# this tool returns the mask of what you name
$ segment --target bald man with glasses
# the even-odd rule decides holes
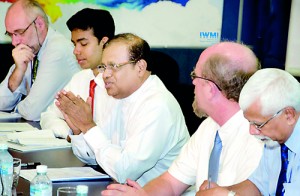
[[[6,35],[12,38],[12,44],[15,48],[12,50],[12,54],[14,62],[5,78],[0,85],[0,111],[14,111],[20,114],[24,119],[28,120],[39,121],[41,113],[53,102],[56,92],[62,89],[76,72],[80,71],[80,67],[77,63],[75,58],[72,53],[73,49],[72,43],[62,35],[53,29],[48,24],[48,18],[46,14],[39,4],[35,1],[29,0],[19,0],[14,3],[8,8],[5,19]]]
[[[291,74],[283,70],[272,68],[267,68],[258,71],[248,80],[241,92],[239,102],[245,116],[250,121],[250,133],[265,143],[264,152],[262,158],[258,167],[247,180],[235,185],[227,187],[220,187],[216,184],[211,184],[211,189],[207,189],[208,185],[207,181],[203,183],[197,195],[201,196],[210,195],[222,195],[227,196],[229,192],[239,195],[274,195],[278,196],[283,195],[289,196],[300,195],[300,189],[299,185],[300,177],[300,123],[299,119],[300,113],[300,84]]]

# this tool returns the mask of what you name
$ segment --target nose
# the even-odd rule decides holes
[[[74,55],[79,54],[80,54],[80,48],[79,47],[75,45],[73,52]]]
[[[195,79],[192,79],[192,83],[195,87]]]
[[[14,34],[12,36],[12,45],[16,47],[17,46],[20,44],[21,44],[21,38],[18,36]]]
[[[111,73],[109,69],[105,69],[102,74],[103,79],[107,79],[107,78],[111,77]]]
[[[249,130],[250,134],[253,135],[260,135],[260,131],[256,129],[254,125],[250,125]]]

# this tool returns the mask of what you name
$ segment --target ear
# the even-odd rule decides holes
[[[45,28],[45,22],[41,16],[37,16],[36,21],[35,19],[35,23],[36,27],[41,29]]]
[[[286,119],[288,123],[288,125],[294,125],[297,121],[297,117],[295,109],[292,107],[288,107],[282,112],[284,112]]]
[[[138,70],[138,75],[141,77],[144,75],[147,70],[146,71],[147,67],[147,63],[144,59],[140,59],[136,64],[136,66]]]
[[[108,37],[104,36],[101,40],[101,44],[103,45],[110,39]]]
[[[215,96],[218,92],[220,92],[215,84],[211,82],[207,81],[206,80],[207,83],[210,87],[210,91],[211,95]]]

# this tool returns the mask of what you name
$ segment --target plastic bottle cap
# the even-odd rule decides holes
[[[7,150],[8,148],[7,144],[3,143],[0,143],[0,150]]]
[[[84,185],[77,185],[76,190],[77,193],[82,194],[88,193],[88,186]]]
[[[36,168],[37,173],[47,173],[47,165],[38,165]]]

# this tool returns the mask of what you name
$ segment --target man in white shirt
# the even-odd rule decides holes
[[[76,72],[81,70],[72,53],[73,47],[70,41],[66,39],[63,35],[52,29],[48,24],[48,18],[44,11],[36,1],[24,0],[19,0],[14,3],[8,8],[5,19],[6,33],[12,40],[12,45],[16,47],[12,50],[12,54],[15,64],[12,65],[7,75],[0,85],[0,111],[14,111],[19,113],[24,119],[38,121],[40,120],[40,114],[53,102],[56,92],[62,89]]]
[[[142,188],[135,182],[129,179],[127,181],[127,185],[112,184],[108,186],[106,190],[102,192],[102,195],[118,195],[118,193],[126,195],[181,195],[191,186],[195,184],[197,190],[202,182],[207,179],[211,178],[209,169],[211,152],[214,146],[215,137],[219,136],[222,142],[221,154],[220,154],[216,181],[220,184],[232,184],[245,180],[256,168],[260,160],[263,147],[262,143],[249,134],[249,123],[244,117],[238,103],[239,94],[243,86],[247,80],[260,66],[255,55],[250,49],[243,45],[231,42],[222,42],[206,48],[201,54],[194,70],[191,75],[195,89],[195,99],[193,105],[195,114],[200,117],[208,115],[208,118],[204,120],[188,142],[183,148],[180,154],[170,167],[169,170],[147,184]]]
[[[181,109],[178,103],[174,97],[167,89],[159,78],[155,75],[151,75],[150,48],[147,42],[139,37],[129,33],[124,34],[120,34],[109,40],[104,46],[102,57],[102,62],[99,68],[103,73],[102,75],[106,92],[97,92],[97,96],[101,96],[101,101],[95,109],[98,121],[93,120],[90,104],[90,99],[88,98],[87,103],[81,97],[77,96],[70,92],[62,91],[57,96],[57,106],[82,133],[78,135],[70,135],[71,139],[73,151],[78,158],[84,162],[89,163],[97,163],[101,166],[103,170],[119,183],[123,183],[129,178],[136,180],[142,185],[155,178],[167,170],[172,162],[178,155],[182,147],[189,140],[189,135]]]
[[[101,62],[103,46],[108,40],[114,36],[115,28],[114,21],[110,13],[106,10],[86,8],[79,11],[75,14],[67,21],[67,25],[72,34],[71,39],[75,47],[73,52],[78,62],[83,70],[75,74],[70,81],[64,88],[66,91],[70,91],[77,95],[81,96],[85,100],[89,97],[90,83],[93,79],[97,85],[95,88],[94,107],[98,107],[98,103],[101,103],[101,96],[97,96],[99,91],[105,91],[101,73],[98,77],[98,69],[97,67]],[[73,134],[78,132],[77,128],[72,126],[72,123],[66,120],[62,112],[57,107],[54,102],[47,109],[46,111],[41,114],[41,122],[40,122],[42,129],[48,129],[53,131],[56,137],[67,138],[69,134]],[[94,120],[97,121],[98,116],[94,112]]]

